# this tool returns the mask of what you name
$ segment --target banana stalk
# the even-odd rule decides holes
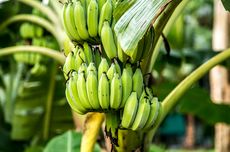
[[[94,146],[96,142],[99,131],[104,120],[104,114],[100,113],[88,113],[87,117],[86,118],[84,126],[82,139],[81,144],[81,152],[92,152],[94,148]]]

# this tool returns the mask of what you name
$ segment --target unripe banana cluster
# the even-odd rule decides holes
[[[112,112],[121,112],[122,116],[116,120],[112,120],[113,117],[109,118],[107,124],[113,124],[120,123],[118,127],[135,130],[144,129],[148,129],[153,126],[159,117],[161,110],[161,106],[156,97],[153,97],[151,89],[144,86],[143,75],[141,69],[137,65],[145,58],[146,58],[152,49],[152,45],[154,41],[154,31],[153,26],[149,28],[144,36],[135,47],[133,46],[134,49],[124,51],[119,44],[113,29],[116,22],[113,16],[113,10],[115,9],[116,5],[114,0],[68,0],[63,7],[62,13],[63,25],[68,36],[75,45],[75,49],[67,55],[66,61],[63,67],[64,75],[67,81],[66,84],[66,97],[69,104],[74,111],[80,114],[84,114],[88,112],[106,112],[108,117]]]
[[[122,110],[123,112],[121,123],[121,127],[134,130],[142,129],[146,129],[152,126],[156,120],[158,116],[160,109],[160,103],[153,96],[150,88],[144,87],[143,78],[142,73],[140,68],[136,68],[134,72],[131,64],[127,63],[122,67],[120,62],[115,59],[110,63],[108,62],[106,58],[101,57],[98,66],[94,62],[96,58],[95,56],[99,50],[95,49],[94,51],[86,42],[82,45],[84,46],[77,45],[74,51],[69,53],[66,59],[66,61],[63,67],[64,74],[67,80],[66,85],[66,94],[67,100],[72,109],[76,112],[80,114],[84,114],[88,112],[106,112]]]
[[[74,1],[69,1],[65,3],[63,7],[62,14],[63,24],[67,34],[71,40],[80,43],[83,41],[87,41],[91,43],[96,44],[100,43],[100,40],[98,40],[98,36],[100,35],[104,21],[108,21],[111,25],[112,19],[112,14],[113,6],[111,0],[72,0]]]
[[[41,26],[31,23],[27,22],[23,22],[20,26],[20,28],[19,33],[21,38],[19,42],[17,42],[17,45],[31,45],[36,46],[45,47],[53,49],[58,49],[58,47],[59,47],[55,38],[45,33],[43,28]],[[47,67],[44,63],[49,59],[47,58],[42,56],[41,54],[32,52],[20,52],[14,54],[14,59],[18,62],[20,62],[29,65],[30,73],[31,74],[34,76],[40,76],[46,73],[47,71]],[[42,17],[44,17],[40,11],[36,9],[32,9],[32,14]],[[32,64],[32,68],[31,66]]]
[[[138,130],[142,129],[147,130],[150,128],[152,128],[159,117],[161,112],[161,104],[156,97],[153,97],[148,87],[145,89],[144,89],[140,98],[138,98],[138,96],[137,92],[132,92],[130,96],[128,98],[125,105],[121,122],[121,127],[130,129],[134,130]]]
[[[154,31],[153,26],[148,30],[143,38],[139,41],[138,45],[133,47],[133,49],[124,51],[119,44],[116,36],[113,29],[116,22],[113,16],[113,12],[115,4],[110,0],[72,0],[64,4],[62,13],[63,23],[66,33],[72,41],[78,44],[82,44],[85,40],[86,41],[92,44],[98,44],[96,45],[102,44],[103,51],[107,56],[110,59],[118,58],[121,62],[126,62],[128,61],[132,63],[136,63],[140,61],[146,57],[152,49],[152,45],[154,40]]]

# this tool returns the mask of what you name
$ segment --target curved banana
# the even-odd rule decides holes
[[[79,98],[82,104],[83,105],[85,105],[83,106],[88,108],[86,109],[92,109],[92,105],[90,103],[87,95],[86,82],[85,76],[84,72],[82,72],[78,74],[78,76],[77,85]]]
[[[102,7],[100,14],[99,23],[98,32],[101,37],[101,33],[103,25],[105,21],[108,21],[108,25],[110,26],[112,18],[112,13],[113,9],[111,0],[106,0],[106,1]]]
[[[140,101],[139,104],[136,116],[133,124],[131,128],[133,130],[135,130],[142,129],[145,125],[148,119],[148,117],[150,113],[150,106],[149,99],[147,98],[141,98],[143,99],[139,100]]]
[[[74,68],[75,66],[74,70],[75,68],[77,72],[78,71],[82,63],[84,63],[84,61],[81,57],[79,52],[78,51],[74,53],[74,63],[75,61]]]
[[[121,75],[121,69],[119,64],[117,60],[115,58],[113,61],[115,65],[116,71],[119,75],[120,77]]]
[[[109,102],[110,98],[110,94],[109,96],[110,90],[109,85],[109,81],[105,73],[102,73],[101,77],[99,81],[98,90],[98,95],[99,101],[101,108],[105,110],[109,109],[110,101]]]
[[[107,76],[110,82],[111,82],[113,77],[116,72],[116,68],[114,63],[112,63],[106,74],[107,74]]]
[[[77,72],[74,71],[72,74],[72,76],[69,81],[69,88],[70,86],[69,91],[70,94],[73,98],[74,104],[75,104],[77,109],[79,109],[79,111],[84,112],[88,111],[87,110],[87,107],[84,107],[84,106],[81,101],[79,97],[78,91],[77,84],[78,75]]]
[[[98,15],[99,11],[98,9],[98,5],[96,0],[91,0],[87,9],[87,20],[88,32],[91,37],[96,37],[98,32],[98,17],[99,19]]]
[[[75,27],[76,27],[80,37],[81,38],[84,40],[86,40],[90,37],[89,36],[86,25],[85,11],[80,1],[78,1],[75,3],[74,10],[74,15],[75,15],[74,19]]]
[[[78,53],[83,62],[87,62],[85,53],[84,52],[82,47],[79,47],[78,49]]]
[[[65,94],[67,101],[69,104],[71,108],[72,109],[79,114],[83,115],[84,113],[80,111],[75,107],[74,102],[72,99],[72,97],[71,97],[69,92],[67,88],[67,85],[66,87]],[[67,83],[68,83],[68,82],[67,81]]]
[[[86,83],[87,93],[89,101],[92,106],[94,110],[99,110],[100,108],[100,106],[98,96],[98,81],[96,73],[93,71],[91,70],[87,72],[87,78]]]
[[[106,59],[104,58],[102,58],[100,63],[98,67],[98,80],[99,80],[102,74],[102,73],[106,73],[108,71],[109,67],[109,65]]]
[[[136,92],[132,92],[128,99],[127,100],[127,101],[124,108],[122,119],[121,126],[125,128],[130,128],[132,125],[136,116],[137,111],[138,107],[138,103],[137,94]]]
[[[65,7],[65,5],[67,5],[66,7],[66,11],[63,7],[63,10],[65,13],[63,17],[64,26],[65,26],[67,31],[68,31],[67,33],[71,34],[70,40],[71,38],[71,36],[74,40],[81,41],[81,39],[77,30],[75,26],[74,19],[75,18],[74,14],[74,10],[73,3],[71,2],[67,4],[65,4],[64,7]]]
[[[147,129],[151,127],[155,123],[157,118],[159,114],[160,107],[160,103],[157,98],[152,98],[150,107],[151,107],[150,109],[150,113],[147,121],[144,127],[144,129]]]
[[[66,9],[68,4],[66,3],[64,3],[62,10],[62,23],[65,31],[67,35],[70,39],[71,40],[75,40],[74,36],[72,36],[72,34],[69,29],[67,25],[66,16]]]
[[[94,62],[91,62],[88,67],[87,70],[87,74],[91,71],[95,73],[97,76],[97,70],[95,66]]]
[[[85,111],[83,109],[79,109],[77,105],[76,107],[75,101],[73,99],[75,98],[70,94],[71,86],[70,88],[70,83],[71,82],[67,81],[66,86],[65,94],[68,102],[71,108],[72,109],[76,112],[83,115],[84,113],[85,115]]]
[[[112,79],[110,87],[110,107],[113,109],[118,110],[120,107],[122,99],[122,82],[119,74],[117,73],[115,73]]]
[[[130,71],[125,68],[124,67],[123,72],[121,77],[122,83],[122,100],[121,107],[124,107],[126,102],[132,91],[132,73],[130,73]]]
[[[101,32],[101,38],[102,44],[104,48],[106,55],[111,59],[115,58],[117,55],[117,51],[113,35],[113,33],[108,21],[104,21],[103,26]]]
[[[84,42],[83,45],[84,55],[85,53],[87,64],[88,64],[93,61],[93,57],[92,50],[88,43],[86,42]]]
[[[137,92],[137,96],[139,100],[140,97],[143,89],[143,78],[142,73],[140,68],[137,68],[134,74],[133,75],[132,81],[133,79],[132,83],[133,81],[133,91]]]
[[[74,68],[75,60],[74,59],[73,52],[71,52],[67,55],[66,60],[63,66],[63,71],[65,79],[69,78],[68,77],[69,72],[73,70]]]

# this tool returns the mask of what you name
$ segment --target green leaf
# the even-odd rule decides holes
[[[136,0],[122,0],[124,1],[120,0],[117,2],[116,8],[114,9],[113,16],[117,22],[121,16],[134,4],[135,1],[136,3]]]
[[[215,104],[211,101],[209,93],[206,90],[196,87],[187,92],[186,97],[184,97],[181,103],[178,108],[179,108],[179,111],[183,113],[189,113],[194,115],[197,116],[205,121],[210,124],[214,124],[218,122],[223,122],[229,124],[230,124],[230,118],[229,120],[230,114],[230,106],[225,104]]]
[[[222,2],[224,6],[227,11],[230,11],[230,1],[228,0],[222,0]]]
[[[145,33],[150,26],[152,21],[156,15],[159,9],[166,1],[167,0],[152,0],[148,1],[144,0],[137,0],[121,17],[117,22],[114,28],[116,34],[118,38],[118,40],[123,50],[125,51],[133,49],[137,46],[138,42],[142,39]]]
[[[80,147],[82,135],[81,133],[78,133],[74,131],[69,131],[61,135],[54,137],[47,145],[44,150],[44,152],[80,152]],[[94,152],[100,152],[100,149],[98,145],[96,145],[95,148]]]

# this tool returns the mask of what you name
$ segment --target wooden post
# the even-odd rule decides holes
[[[214,0],[214,14],[213,35],[213,50],[218,51],[220,51],[229,47],[229,12],[225,11],[223,6],[221,2],[221,0]],[[227,69],[223,67],[219,66],[217,66],[210,71],[210,82],[211,94],[212,100],[216,103],[223,103],[230,104],[230,86],[229,77],[230,77]],[[230,150],[230,126],[227,125],[222,123],[219,123],[215,125],[215,151],[218,152],[229,152]]]

